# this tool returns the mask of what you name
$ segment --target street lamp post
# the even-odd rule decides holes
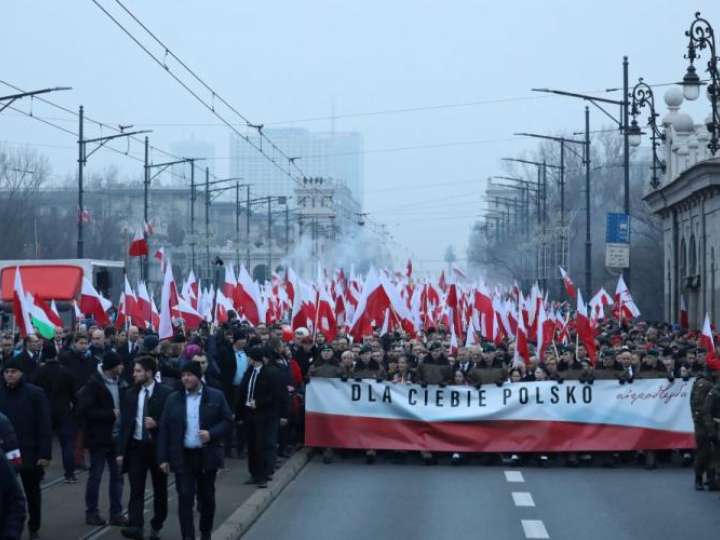
[[[549,93],[582,99],[589,102],[596,107],[615,123],[623,133],[624,205],[624,213],[630,216],[630,173],[629,106],[629,67],[628,56],[623,56],[623,100],[618,100],[545,88],[532,88],[533,91]],[[620,113],[618,118],[609,113],[603,105],[614,105],[620,107]],[[625,271],[624,277],[628,287],[631,285],[631,270],[629,266]]]
[[[710,76],[711,82],[708,88],[708,93],[711,103],[711,118],[707,125],[711,137],[707,147],[714,156],[720,148],[720,111],[718,107],[720,98],[720,59],[717,54],[714,30],[708,21],[700,16],[700,12],[696,12],[695,18],[690,27],[685,33],[689,40],[685,57],[689,60],[689,65],[682,82],[684,98],[690,101],[696,100],[699,96],[702,83],[693,62],[700,57],[698,51],[708,48],[709,56],[706,70]]]
[[[659,129],[657,125],[657,119],[660,115],[656,112],[653,92],[650,86],[645,83],[641,77],[630,94],[632,100],[630,109],[630,113],[633,119],[628,130],[629,145],[636,147],[640,145],[643,133],[637,121],[637,117],[640,113],[640,109],[646,106],[651,110],[648,119],[648,124],[651,129],[651,143],[653,155],[652,172],[652,176],[650,184],[653,189],[657,189],[660,185],[658,174],[658,169],[664,173],[665,169],[665,162],[658,157],[657,149],[665,139],[665,135]]]

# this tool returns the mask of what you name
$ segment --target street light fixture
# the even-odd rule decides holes
[[[640,113],[641,108],[648,106],[650,110],[650,114],[648,118],[648,124],[651,129],[651,143],[653,155],[652,176],[650,184],[653,189],[657,189],[661,185],[658,176],[658,168],[664,173],[665,169],[665,162],[658,157],[657,150],[661,142],[665,140],[665,135],[659,129],[657,125],[657,119],[659,115],[655,110],[654,94],[650,86],[645,83],[641,77],[629,95],[632,99],[630,113],[633,119],[628,129],[628,134],[629,144],[634,147],[638,147],[641,142],[643,133],[637,122],[637,118]]]
[[[696,100],[699,96],[702,83],[693,62],[700,57],[697,50],[709,49],[709,57],[706,70],[710,75],[711,82],[708,88],[708,93],[711,103],[711,119],[706,126],[712,137],[707,146],[714,156],[720,147],[720,112],[718,105],[720,90],[720,70],[718,66],[720,59],[717,54],[714,30],[708,21],[700,16],[700,12],[695,12],[695,19],[685,34],[689,39],[686,57],[690,62],[682,82],[684,98],[690,101]]]

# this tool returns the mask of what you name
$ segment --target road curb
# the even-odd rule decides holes
[[[267,489],[258,489],[218,528],[212,534],[213,540],[237,540],[246,532],[253,523],[280,494],[283,490],[297,475],[304,467],[313,455],[313,448],[302,448],[293,455],[274,475],[274,479]]]

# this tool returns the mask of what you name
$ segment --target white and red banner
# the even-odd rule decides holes
[[[503,386],[484,386],[479,389],[469,386],[427,386],[386,383],[369,380],[344,382],[339,379],[313,379],[306,389],[306,445],[318,447],[460,452],[525,452],[614,451],[693,448],[695,443],[689,400],[692,381],[656,379],[637,380],[631,385],[620,385],[615,381],[597,381],[592,385],[570,382],[507,383]]]

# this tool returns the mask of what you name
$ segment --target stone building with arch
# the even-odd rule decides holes
[[[663,245],[657,247],[663,250],[664,312],[666,321],[678,322],[683,298],[688,311],[689,324],[692,329],[701,328],[705,312],[717,323],[720,318],[720,278],[718,271],[720,248],[720,156],[712,156],[707,147],[710,136],[706,126],[708,120],[697,125],[689,114],[680,111],[683,100],[681,87],[671,87],[663,96],[669,112],[662,119],[664,135],[663,145],[666,167],[661,186],[647,195],[645,199],[653,212],[662,218]]]

